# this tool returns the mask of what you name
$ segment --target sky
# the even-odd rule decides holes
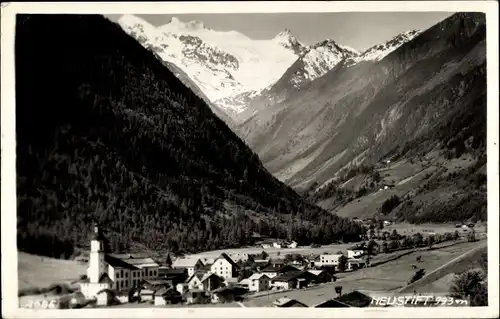
[[[215,30],[224,31],[235,30],[253,39],[270,39],[285,29],[289,29],[296,38],[306,45],[313,44],[329,38],[340,44],[347,45],[361,51],[392,38],[399,33],[414,29],[426,29],[451,15],[451,12],[329,12],[325,13],[264,13],[249,14],[245,13],[225,14],[179,14],[173,15],[161,14],[142,14],[137,16],[156,26],[167,24],[174,15],[185,22],[193,20],[199,20],[204,22],[205,26]],[[121,15],[107,15],[110,19],[116,21]]]

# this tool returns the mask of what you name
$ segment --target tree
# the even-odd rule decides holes
[[[432,249],[433,244],[435,243],[435,239],[434,235],[430,235],[427,240],[429,248],[430,249]]]
[[[383,244],[383,252],[385,253],[389,253],[390,251],[388,245],[388,243],[384,241]]]
[[[346,270],[347,262],[347,258],[343,255],[339,257],[338,262],[338,267],[337,267],[339,272],[344,272]]]
[[[471,231],[467,234],[467,240],[470,242],[475,242],[476,240],[475,231],[473,230]]]
[[[265,251],[263,250],[260,255],[261,255],[261,259],[263,259],[263,260],[268,258],[269,254]]]
[[[459,239],[460,237],[459,233],[456,229],[453,235],[453,238],[455,241]]]
[[[414,275],[412,277],[409,282],[409,284],[410,284],[422,278],[425,274],[425,269],[418,269]]]
[[[375,253],[375,247],[379,246],[378,245],[373,239],[369,241],[367,247],[366,252],[367,250],[367,255],[374,255]]]
[[[391,250],[395,250],[399,248],[399,241],[397,240],[391,240],[389,244],[389,249]]]
[[[419,232],[414,235],[413,236],[413,245],[416,247],[420,247],[423,243],[423,238],[422,234],[419,233]]]
[[[340,295],[341,297],[342,291],[342,286],[335,286],[335,291],[339,297]]]
[[[453,297],[458,298],[467,298],[476,303],[487,303],[487,295],[486,274],[483,270],[479,269],[470,269],[462,273],[455,275],[452,281],[450,288],[450,293]],[[486,287],[486,292],[484,291]],[[486,295],[486,298],[483,297]]]
[[[399,240],[399,235],[396,229],[394,229],[391,234],[390,237],[391,240]]]

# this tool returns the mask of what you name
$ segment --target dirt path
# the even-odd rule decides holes
[[[406,293],[412,291],[416,288],[418,288],[423,284],[425,285],[434,281],[448,274],[448,272],[441,274],[441,272],[447,268],[452,267],[456,263],[468,256],[473,254],[479,250],[485,248],[487,245],[487,239],[479,243],[478,247],[476,247],[447,262],[436,269],[427,274],[423,277],[417,281],[409,285],[402,288],[398,293]]]

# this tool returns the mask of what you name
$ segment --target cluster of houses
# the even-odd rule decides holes
[[[279,249],[286,248],[297,248],[298,244],[298,243],[292,240],[293,241],[279,240],[265,240],[261,242],[260,241],[259,246],[263,248],[275,248]]]
[[[216,258],[190,257],[179,257],[174,260],[168,254],[162,266],[150,257],[138,254],[107,254],[103,248],[103,237],[98,227],[94,228],[86,279],[80,283],[80,290],[86,299],[96,300],[97,305],[105,305],[135,301],[148,302],[160,306],[168,304],[184,302],[187,304],[229,302],[236,300],[246,294],[271,290],[301,289],[313,284],[334,281],[340,258],[344,256],[347,260],[345,270],[352,270],[365,266],[362,250],[347,250],[347,257],[342,254],[324,254],[317,256],[302,256],[287,263],[284,259],[263,258],[263,256],[244,253],[222,254]]]

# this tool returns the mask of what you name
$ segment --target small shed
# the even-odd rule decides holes
[[[163,306],[169,304],[174,304],[178,303],[182,301],[182,297],[180,293],[174,289],[172,288],[163,288],[155,292],[154,297],[154,302],[155,306]]]
[[[97,305],[101,306],[105,306],[110,305],[112,304],[115,298],[115,295],[113,291],[109,289],[103,289],[96,293],[97,301]]]

